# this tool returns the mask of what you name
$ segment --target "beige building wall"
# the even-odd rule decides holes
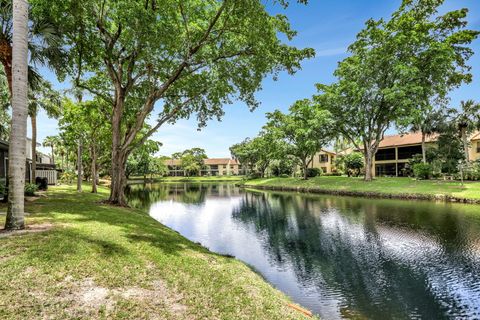
[[[480,159],[480,140],[472,140],[470,145],[469,152],[469,158],[471,161],[475,161]]]
[[[336,155],[335,153],[324,150],[323,150],[315,154],[315,155],[310,165],[310,168],[317,168],[321,169],[324,173],[331,173],[335,171],[335,163]]]

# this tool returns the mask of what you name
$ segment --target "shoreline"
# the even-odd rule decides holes
[[[340,190],[336,189],[328,189],[317,187],[287,186],[261,185],[250,184],[246,183],[237,185],[245,189],[252,189],[274,191],[280,191],[313,194],[318,194],[340,196],[358,197],[365,198],[385,199],[408,200],[428,201],[437,202],[453,203],[474,204],[480,204],[480,199],[476,199],[452,196],[447,194],[433,194],[411,193],[393,193],[369,191]]]

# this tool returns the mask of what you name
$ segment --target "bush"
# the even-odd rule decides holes
[[[355,152],[344,156],[343,160],[346,172],[349,177],[352,176],[358,177],[360,174],[364,166],[364,161],[363,156],[361,153]]]
[[[426,163],[417,163],[413,165],[413,171],[415,178],[420,179],[429,179],[432,177],[433,171],[432,167],[430,164]]]
[[[332,172],[330,173],[324,173],[321,175],[326,176],[342,176],[342,173],[340,172]]]
[[[38,188],[37,184],[33,183],[28,183],[26,184],[25,185],[25,191],[24,191],[26,196],[34,196],[36,191],[38,191]]]
[[[307,177],[316,177],[321,175],[322,174],[322,170],[318,168],[308,168],[307,171]]]

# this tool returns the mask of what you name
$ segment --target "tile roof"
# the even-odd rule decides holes
[[[420,144],[422,140],[422,134],[419,132],[410,133],[393,135],[384,136],[384,139],[380,142],[379,147],[380,148],[399,146],[405,145]],[[425,142],[431,142],[436,141],[438,135],[434,134],[435,135],[430,135],[426,137]]]

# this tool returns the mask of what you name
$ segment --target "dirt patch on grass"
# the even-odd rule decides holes
[[[6,230],[0,230],[0,238],[3,238],[11,236],[27,234],[32,233],[44,232],[52,229],[55,226],[51,223],[41,223],[39,224],[26,225],[28,226],[25,229],[21,230],[12,230],[14,231]]]
[[[142,317],[149,319],[164,319],[165,314],[173,319],[182,319],[187,318],[187,307],[181,303],[183,296],[169,290],[163,280],[156,280],[152,282],[145,288],[136,286],[111,289],[97,285],[93,279],[89,278],[80,281],[74,281],[68,277],[60,284],[66,288],[59,296],[54,298],[59,302],[69,306],[64,312],[70,317],[82,317],[86,316],[94,318],[101,313],[105,316],[113,316],[125,305],[134,306],[134,309],[141,309]]]

